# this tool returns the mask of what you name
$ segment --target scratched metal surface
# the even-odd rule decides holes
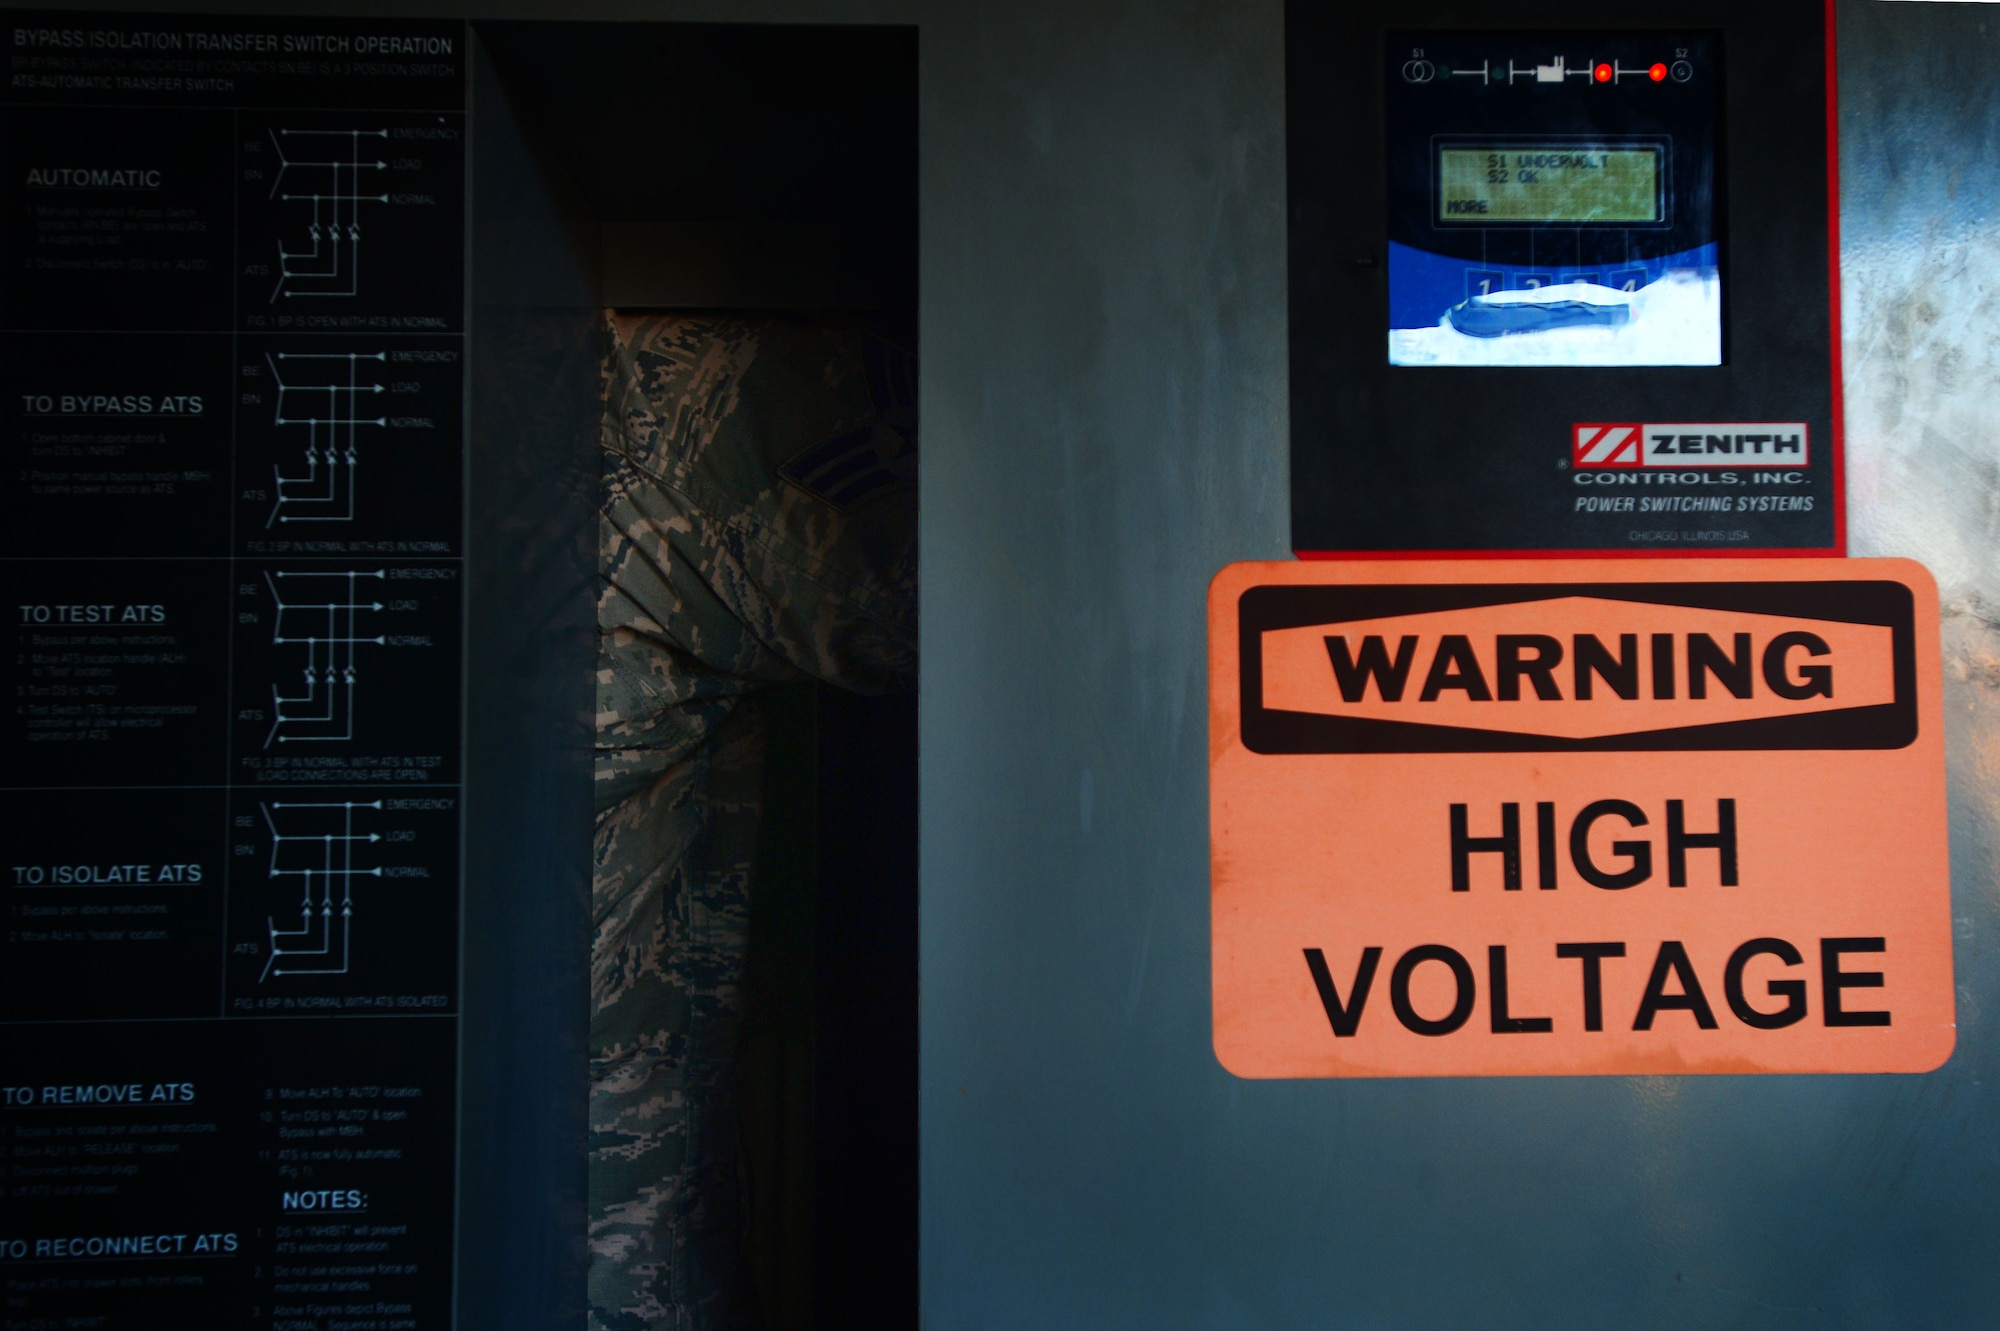
[[[2000,1108],[1996,1103],[1995,850],[2000,844],[2000,571],[1994,551],[2000,512],[2000,13],[1986,6],[1843,0],[1842,134],[1853,553],[1920,557],[1945,587],[1960,1040],[1956,1057],[1934,1076],[1246,1083],[1224,1074],[1208,1052],[1202,593],[1222,562],[1286,551],[1281,90],[1277,4],[1079,6],[1051,3],[933,7],[925,14],[923,922],[924,1310],[929,1327],[1964,1327],[2000,1319]]]

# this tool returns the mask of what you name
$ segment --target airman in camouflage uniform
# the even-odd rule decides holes
[[[765,743],[755,692],[773,681],[816,679],[867,693],[912,686],[916,671],[914,361],[881,337],[858,328],[758,319],[631,315],[608,313],[600,566],[590,1118],[590,1325],[594,1331],[731,1328],[749,1320],[738,1153],[738,1013]]]

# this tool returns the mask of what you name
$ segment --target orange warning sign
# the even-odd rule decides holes
[[[1712,560],[1246,563],[1224,568],[1210,588],[1213,1041],[1221,1063],[1243,1077],[1930,1071],[1949,1057],[1955,1038],[1936,589],[1926,571],[1908,560]]]

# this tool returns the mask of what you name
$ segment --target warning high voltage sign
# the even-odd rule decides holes
[[[1907,561],[1531,561],[1233,564],[1214,580],[1210,600],[1214,1044],[1225,1067],[1249,1077],[1920,1071],[1942,1064],[1955,1040],[1935,591],[1926,572]]]

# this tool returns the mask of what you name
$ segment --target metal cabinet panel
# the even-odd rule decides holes
[[[1854,553],[1922,557],[1944,583],[1961,1028],[1957,1055],[1932,1076],[1248,1083],[1223,1072],[1209,1050],[1202,590],[1223,562],[1286,551],[1281,69],[1277,3],[1147,10],[937,6],[925,16],[923,951],[924,1312],[930,1327],[1964,1326],[1999,1313],[1995,1074],[1996,816],[2000,809],[1996,522],[1995,380],[2000,28],[1983,5],[1841,5],[1846,316]]]

